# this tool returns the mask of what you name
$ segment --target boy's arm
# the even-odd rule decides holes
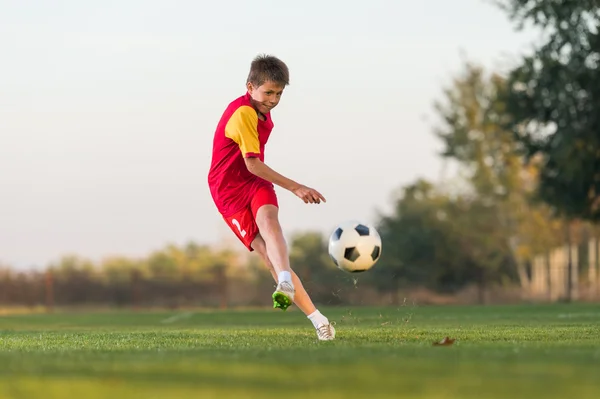
[[[320,193],[313,189],[297,183],[287,178],[276,172],[265,164],[258,158],[260,151],[259,135],[257,130],[258,116],[255,110],[249,106],[241,106],[232,114],[225,127],[225,136],[237,143],[244,158],[248,170],[255,175],[292,192],[306,203],[316,203],[325,202],[325,198]]]
[[[275,171],[264,163],[258,158],[253,157],[248,157],[244,160],[249,171],[253,174],[261,178],[292,192],[298,188],[299,188],[300,184],[282,175]]]
[[[320,203],[321,201],[326,202],[325,198],[318,191],[300,184],[280,174],[262,162],[259,158],[253,157],[246,157],[245,162],[247,167],[250,172],[259,177],[270,182],[290,191],[300,198],[306,203]]]

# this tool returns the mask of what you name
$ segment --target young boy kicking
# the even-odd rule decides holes
[[[313,323],[319,340],[334,340],[336,331],[327,318],[316,309],[298,277],[290,267],[286,244],[278,217],[279,206],[274,189],[275,184],[293,193],[306,203],[318,204],[326,200],[318,191],[298,183],[276,172],[264,163],[265,146],[274,126],[270,112],[279,102],[284,89],[289,83],[289,71],[285,63],[273,56],[261,55],[252,61],[246,85],[247,93],[230,103],[224,112],[217,126],[213,142],[212,160],[208,176],[208,182],[211,194],[217,208],[225,221],[249,251],[256,251],[266,264],[277,284],[276,289],[272,296],[275,308],[285,310],[294,302]]]

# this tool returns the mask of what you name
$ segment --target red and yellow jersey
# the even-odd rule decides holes
[[[231,102],[224,112],[217,126],[213,141],[212,161],[208,175],[208,183],[212,197],[220,213],[225,217],[229,216],[248,206],[251,194],[257,189],[265,185],[273,185],[269,182],[256,176],[248,171],[244,159],[250,157],[257,157],[264,162],[264,149],[273,128],[273,123],[269,114],[265,115],[267,120],[260,120],[256,111],[252,106],[249,93]]]

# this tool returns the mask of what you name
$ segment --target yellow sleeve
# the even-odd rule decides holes
[[[260,143],[257,128],[258,120],[258,116],[255,110],[249,106],[244,105],[237,109],[230,118],[225,128],[225,135],[236,142],[239,146],[242,154],[245,158],[250,157],[257,157],[260,153]]]

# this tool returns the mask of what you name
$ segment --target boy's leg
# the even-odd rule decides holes
[[[292,280],[295,290],[294,302],[303,313],[309,318],[316,330],[319,340],[331,340],[335,338],[335,329],[328,319],[317,310],[312,301],[295,272],[291,269]],[[276,282],[278,282],[278,276],[268,255],[265,242],[259,233],[254,240],[251,245],[253,249],[257,252],[264,262]]]
[[[291,272],[293,284],[296,292],[295,293],[294,302],[303,313],[308,316],[315,312],[316,309],[313,303],[298,277],[293,270]],[[278,282],[278,276],[267,254],[266,245],[264,240],[259,234],[252,243],[252,247],[261,258],[271,273],[276,283]]]
[[[270,204],[266,204],[257,209],[256,216],[256,223],[258,227],[259,234],[263,237],[266,247],[268,257],[272,260],[274,268],[278,275],[282,272],[286,271],[291,273],[291,270],[287,245],[278,219],[278,207]]]
[[[278,202],[274,189],[265,187],[258,190],[251,202],[251,210],[259,233],[265,243],[267,254],[279,278],[281,278],[281,273],[286,272],[291,274],[288,251],[281,227],[278,220],[278,213],[279,209]]]
[[[288,289],[282,291],[282,287],[291,289],[288,298],[289,302],[283,302],[284,307],[279,303],[280,307],[285,310],[293,300],[312,322],[316,330],[319,340],[331,340],[335,338],[335,330],[332,324],[315,307],[296,274],[290,269],[287,248],[278,219],[278,205],[275,193],[272,188],[264,188],[258,190],[253,197],[249,208],[243,210],[232,216],[223,218],[243,244],[251,251],[255,250],[261,257],[270,271],[274,279],[278,284],[278,288],[274,294],[274,299],[278,293],[285,294]],[[270,241],[277,243],[271,246],[271,250],[259,231],[258,219],[260,219],[264,229],[270,237]],[[279,259],[278,263],[273,262],[270,253]],[[297,298],[295,292],[295,285],[298,291]],[[277,263],[285,267],[276,267]]]
[[[287,256],[287,248],[283,239],[283,235],[278,223],[272,224],[270,213],[267,218],[269,219],[268,223],[263,227],[270,238],[265,245],[268,258],[272,259],[271,264],[275,271],[276,275],[277,287],[273,295],[274,307],[278,307],[285,310],[293,303],[295,292],[293,280]],[[248,208],[243,209],[233,215],[223,218],[243,244],[251,251],[253,251],[252,244],[254,240],[259,234],[259,228],[256,218],[259,208],[266,208],[277,211],[278,207],[277,197],[272,187],[261,187],[252,194]],[[270,237],[281,237],[281,241],[279,239]],[[276,231],[272,231],[274,227]],[[275,246],[271,244],[275,242]]]
[[[289,259],[287,247],[281,228],[278,221],[278,210],[277,206],[270,204],[266,204],[259,207],[256,212],[256,222],[259,231],[265,242],[267,258],[269,258],[278,277],[276,290],[273,294],[274,307],[278,307],[285,311],[294,301],[295,293],[295,287],[292,275],[292,271],[289,264]]]
[[[254,194],[251,201],[250,206],[257,231],[264,240],[266,248],[266,253],[276,273],[278,283],[275,291],[273,295],[274,307],[278,307],[285,310],[294,302],[295,290],[290,267],[287,248],[280,225],[278,221],[278,202],[273,186],[262,186]]]

